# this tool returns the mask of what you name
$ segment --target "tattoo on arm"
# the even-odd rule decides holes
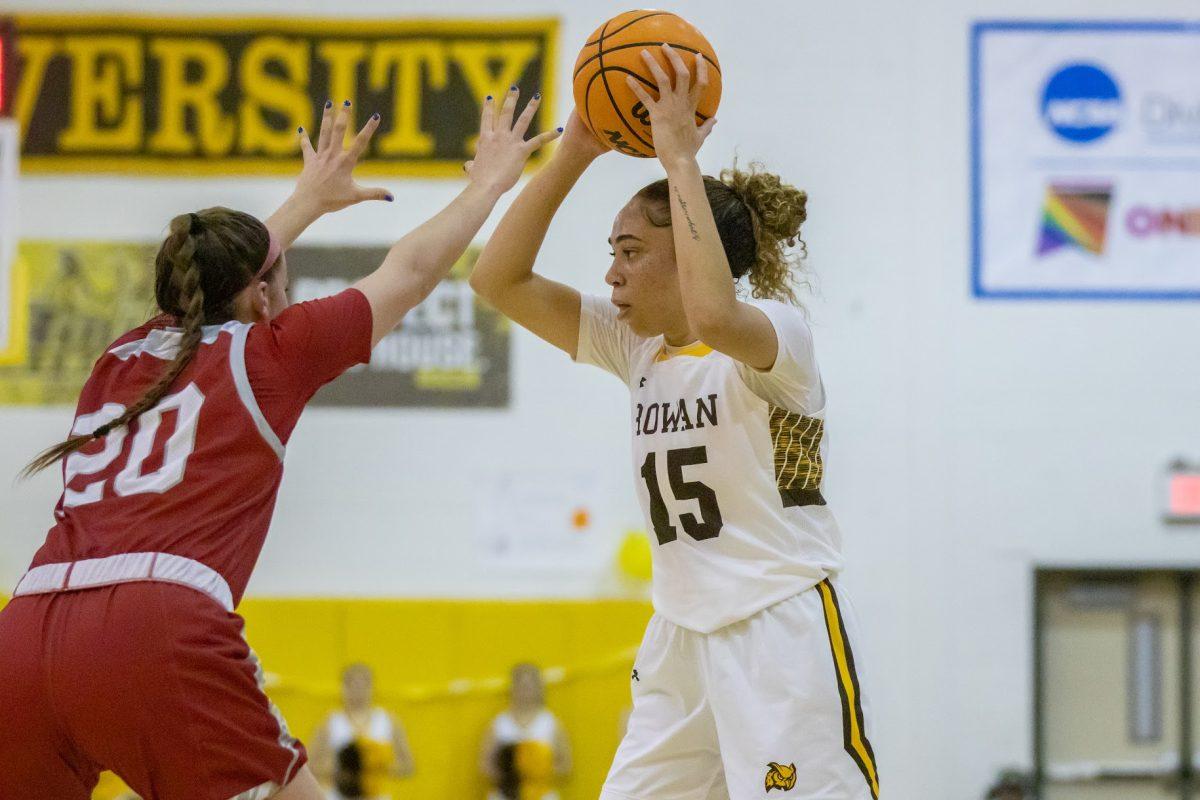
[[[686,220],[693,240],[699,241],[700,237],[693,221],[688,211],[688,206],[677,187],[676,190],[676,198],[680,205]]]

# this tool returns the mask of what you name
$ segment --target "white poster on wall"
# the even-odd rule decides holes
[[[977,22],[972,31],[972,164],[973,290],[978,297],[1033,299],[1200,299],[1200,23],[1138,22],[1011,22]]]
[[[478,558],[490,567],[504,569],[592,570],[611,554],[611,540],[598,530],[596,517],[605,493],[597,476],[533,470],[509,469],[482,479],[477,483],[476,530]]]

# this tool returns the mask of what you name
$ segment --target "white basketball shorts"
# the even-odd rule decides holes
[[[869,735],[873,731],[869,706],[860,684],[852,641],[857,642],[857,625],[848,601],[835,582],[827,580],[813,588],[708,635],[684,629],[655,615],[649,624],[632,675],[633,706],[628,727],[600,796],[605,800],[879,800],[879,778]]]

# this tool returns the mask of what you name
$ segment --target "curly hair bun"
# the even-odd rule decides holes
[[[736,166],[722,171],[720,177],[722,181],[738,194],[754,213],[764,233],[779,242],[784,242],[790,247],[795,245],[799,239],[801,226],[806,220],[807,192],[783,182],[777,175],[765,171],[762,165],[756,162],[750,164],[748,169],[743,171]]]

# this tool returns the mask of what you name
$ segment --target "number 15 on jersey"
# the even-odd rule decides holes
[[[706,447],[697,446],[670,450],[666,454],[667,474],[671,491],[676,501],[695,501],[699,504],[700,518],[690,511],[677,514],[680,523],[691,538],[700,541],[717,537],[723,525],[721,513],[715,492],[701,481],[688,481],[684,474],[684,467],[708,463]],[[650,515],[655,534],[661,546],[676,540],[678,535],[677,527],[671,524],[671,515],[659,484],[657,468],[659,454],[649,451],[641,467],[640,474],[646,484],[650,502]]]

